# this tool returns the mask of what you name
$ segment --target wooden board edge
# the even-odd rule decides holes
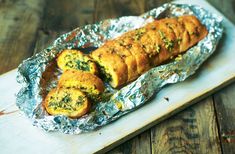
[[[235,81],[235,77],[232,77],[230,78],[221,84],[216,87],[212,90],[207,92],[200,96],[194,99],[193,100],[186,103],[176,110],[173,111],[168,113],[161,117],[162,118],[157,119],[151,123],[139,129],[134,132],[131,133],[123,138],[120,139],[105,147],[104,147],[96,152],[94,153],[101,154],[107,152],[112,149],[130,139],[137,135],[138,135],[155,125],[170,117],[192,105],[197,103],[207,97],[211,95],[221,89]]]
[[[19,68],[14,68],[16,69],[13,69],[9,71],[2,74],[0,74],[0,78],[7,76],[10,74],[16,73],[18,69]]]

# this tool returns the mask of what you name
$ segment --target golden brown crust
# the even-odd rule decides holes
[[[188,16],[182,16],[178,18],[178,22],[182,24],[182,25],[185,29],[183,38],[182,38],[185,43],[184,44],[183,43],[184,47],[181,47],[180,52],[182,52],[186,51],[186,50],[194,45],[205,37],[208,33],[205,26],[202,25],[198,19],[194,16],[186,15]]]
[[[137,64],[137,69],[139,76],[144,73],[150,69],[150,63],[148,55],[146,54],[140,44],[136,43],[133,43],[131,48],[130,50],[133,55],[135,55],[136,60]]]
[[[91,57],[98,63],[100,68],[104,70],[103,75],[110,76],[110,78],[106,78],[106,79],[111,85],[111,86],[116,88],[117,87],[120,85],[125,84],[127,81],[128,75],[127,71],[127,67],[125,63],[121,57],[115,53],[110,53],[104,48],[99,48],[99,50],[94,51],[91,53]]]
[[[76,50],[71,50],[67,49],[67,50],[62,51],[59,55],[57,59],[57,63],[58,67],[64,71],[69,70],[75,70],[89,72],[93,74],[98,74],[98,69],[96,65],[93,61],[89,56],[84,54],[80,51]]]
[[[113,52],[117,54],[122,58],[124,62],[127,66],[127,82],[129,82],[136,78],[138,75],[137,67],[137,63],[135,58],[129,50],[128,51],[129,47],[127,46],[126,46],[122,40],[117,41],[115,40],[111,41],[110,42],[105,44],[107,48],[110,48],[108,49],[113,50]]]
[[[173,57],[179,54],[184,52],[188,49],[206,36],[208,32],[207,31],[205,27],[199,21],[195,16],[182,16],[178,18],[168,18],[155,21],[151,23],[146,26],[147,32],[148,37],[152,39],[153,40],[148,40],[148,44],[153,45],[155,39],[159,46],[160,44],[160,51],[158,55],[152,55],[150,49],[149,53],[152,64],[155,66],[159,65],[169,60]],[[146,39],[147,41],[147,36]]]
[[[84,115],[89,111],[90,107],[90,103],[85,95],[80,90],[76,89],[69,89],[59,88],[55,88],[50,91],[46,97],[43,103],[43,105],[48,113],[52,115],[63,115],[67,116],[71,118],[78,118]]]
[[[98,70],[96,64],[99,66],[99,74],[104,79],[105,79],[115,88],[125,84],[133,80],[153,67],[157,66],[184,52],[201,40],[208,34],[206,27],[202,25],[196,17],[188,15],[189,16],[183,16],[176,18],[169,18],[158,20],[148,24],[144,27],[130,31],[115,39],[107,42],[98,49],[92,52],[89,56],[75,50],[64,50],[59,56],[57,60],[58,66],[65,71],[62,75],[58,83],[58,88],[51,90],[44,101],[43,104],[49,114],[56,115],[61,114],[73,118],[77,118],[87,113],[90,108],[90,104],[87,98],[98,98],[105,89],[104,85],[101,79],[93,74],[98,74]],[[79,60],[86,63],[84,67],[89,67],[89,71],[86,72],[77,70],[76,61]],[[71,60],[73,66],[66,67]]]
[[[130,31],[115,39],[107,42],[101,47],[92,53],[92,58],[94,58],[99,65],[105,67],[106,73],[109,73],[114,80],[110,83],[113,87],[117,87],[137,78],[140,75],[147,71],[152,67],[154,67],[166,62],[175,56],[179,54],[184,52],[205,37],[208,33],[206,29],[195,16],[183,16],[176,18],[167,18],[159,20],[155,20],[154,22],[148,24],[144,27],[134,30]],[[115,71],[112,70],[119,70]]]
[[[88,72],[83,72],[72,70],[66,70],[61,76],[58,82],[58,87],[61,88],[74,88],[78,89],[87,94],[90,96],[98,97],[104,90],[105,88],[103,83],[101,79],[95,75]]]
[[[134,30],[130,31],[115,39],[107,42],[102,46],[98,49],[92,52],[91,56],[95,61],[101,67],[104,74],[109,77],[111,85],[116,88],[117,87],[131,81],[135,79],[140,75],[147,71],[151,68],[161,64],[167,61],[173,57],[185,51],[192,46],[205,37],[208,33],[206,29],[195,16],[183,16],[176,18],[167,18],[159,20],[155,20],[154,22],[148,24],[144,27]]]
[[[130,31],[126,33],[119,38],[115,39],[115,41],[121,43],[121,46],[125,48],[125,50],[124,50],[120,48],[120,52],[125,51],[129,52],[132,56],[132,60],[134,57],[136,65],[134,68],[129,68],[133,70],[128,71],[131,72],[131,75],[128,73],[131,77],[129,78],[128,82],[132,81],[145,72],[150,69],[150,63],[148,53],[145,52],[139,40],[145,35],[142,35],[146,32],[145,28],[142,28],[137,31],[136,30]]]

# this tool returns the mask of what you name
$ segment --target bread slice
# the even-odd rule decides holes
[[[54,89],[53,89],[49,92],[44,101],[43,104],[47,112],[52,115],[62,115],[67,116],[71,118],[78,118],[84,115],[89,111],[90,107],[90,103],[88,100],[88,99],[84,93],[77,89],[72,89],[74,88],[69,89],[63,88],[56,88]]]
[[[184,31],[184,36],[182,38],[182,44],[180,44],[180,52],[184,52],[185,51],[189,48],[196,44],[196,43],[204,38],[208,33],[208,32],[205,26],[202,25],[198,19],[194,16],[190,15],[185,15],[187,16],[182,16],[178,18],[178,22],[183,26],[185,30]]]
[[[134,55],[135,55],[136,60],[137,64],[138,77],[139,76],[141,75],[150,69],[151,68],[150,66],[150,62],[149,57],[144,51],[141,45],[138,43],[133,42],[132,47],[128,50]]]
[[[58,87],[61,88],[73,88],[78,89],[85,93],[87,96],[93,100],[98,100],[101,94],[104,90],[105,88],[103,83],[101,79],[95,75],[91,73],[87,72],[83,72],[72,70],[66,70],[61,76],[58,82]]]
[[[138,76],[138,72],[136,59],[134,55],[127,49],[130,48],[126,46],[124,40],[121,40],[117,41],[113,40],[106,43],[105,42],[105,46],[110,50],[119,55],[123,60],[127,66],[127,82],[129,82],[136,78]]]
[[[115,88],[126,83],[128,78],[127,71],[128,73],[127,67],[125,63],[121,57],[117,54],[113,52],[107,52],[107,49],[102,47],[97,50],[92,52],[91,55],[91,57],[95,60],[98,65],[100,69],[100,73],[102,78],[107,82],[109,82],[111,86]]]
[[[98,74],[98,70],[96,65],[89,56],[84,54],[80,51],[76,50],[71,50],[67,49],[67,50],[62,51],[59,55],[57,59],[57,63],[58,67],[64,71],[69,70],[77,70],[82,71],[89,72],[93,74]]]

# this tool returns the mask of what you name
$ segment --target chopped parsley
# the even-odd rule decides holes
[[[53,107],[54,110],[60,109],[62,108],[66,110],[75,110],[75,108],[73,108],[73,107],[70,103],[72,100],[69,94],[65,95],[62,99],[58,101],[58,97],[57,100],[53,99],[52,102],[47,106],[49,107]]]
[[[167,50],[171,51],[174,47],[174,41],[170,40],[166,40],[168,41],[165,41],[165,46]]]
[[[77,66],[77,69],[85,71],[89,71],[90,70],[89,66],[87,62],[77,60],[76,62]]]
[[[159,53],[161,49],[161,47],[162,46],[158,45],[156,47],[156,52]]]
[[[71,99],[70,95],[66,95],[61,101],[61,102],[68,103],[72,100]]]
[[[140,28],[142,29],[138,29],[135,33],[134,39],[135,41],[140,40],[140,39],[146,31],[146,29],[144,28]]]
[[[164,33],[160,30],[158,30],[160,36],[164,43],[167,50],[170,51],[174,48],[174,41],[172,40],[167,39]]]
[[[198,31],[194,31],[189,33],[190,35],[194,35],[198,37],[199,35]]]
[[[179,46],[182,41],[182,38],[177,38],[177,40],[176,40],[178,44]]]
[[[166,39],[165,34],[160,30],[158,30],[159,33],[162,40]]]
[[[74,68],[74,63],[71,61],[69,61],[64,65],[70,68]]]
[[[86,99],[82,96],[78,96],[77,100],[76,105],[78,105],[78,106],[83,104],[85,100]]]
[[[113,80],[112,79],[111,75],[106,72],[104,67],[100,65],[99,66],[100,70],[101,78],[103,78],[105,82],[109,82]]]

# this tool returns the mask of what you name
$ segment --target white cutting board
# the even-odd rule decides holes
[[[32,153],[36,154],[39,153],[77,153],[81,154],[99,152],[104,152],[136,135],[157,123],[164,118],[173,114],[174,113],[179,111],[208,95],[212,93],[219,88],[231,82],[235,79],[235,27],[231,22],[224,18],[225,33],[215,53],[201,68],[194,76],[184,82],[175,84],[162,89],[151,102],[143,106],[139,109],[100,129],[94,132],[77,135],[67,135],[59,133],[47,133],[31,125],[31,122],[19,111],[15,105],[15,95],[19,89],[19,85],[15,82],[16,70],[10,72],[0,76],[0,153],[6,154],[13,153],[23,154]],[[222,14],[217,11],[205,1],[194,0],[188,1],[176,1],[182,3],[200,4],[200,5],[209,10],[222,16]],[[169,97],[169,102],[165,101],[164,97]]]

